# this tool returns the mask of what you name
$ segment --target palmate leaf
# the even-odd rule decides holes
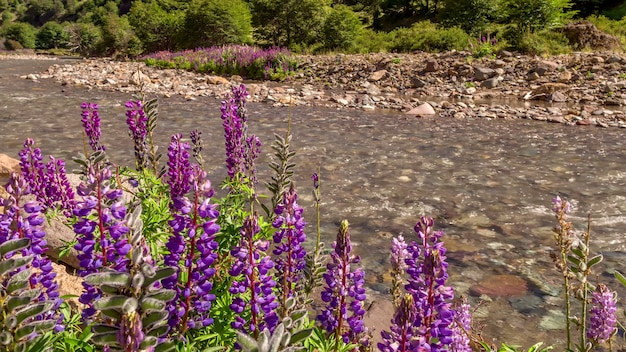
[[[44,301],[42,302],[34,303],[20,310],[15,313],[15,317],[17,318],[17,323],[18,325],[28,319],[34,318],[38,315],[48,311],[54,306],[54,301]]]
[[[9,240],[1,244],[0,245],[0,256],[3,257],[8,253],[10,252],[14,252],[19,251],[26,248],[30,243],[30,239],[26,238],[21,238],[19,239]]]
[[[33,259],[32,255],[21,257],[14,257],[0,261],[0,277],[6,275],[6,274],[31,263]]]
[[[104,311],[111,310],[117,310],[122,312],[126,314],[127,313],[134,311],[138,308],[139,302],[134,297],[130,297],[122,295],[111,296],[105,297],[98,299],[93,303],[93,307],[98,310]]]
[[[17,329],[14,335],[15,339],[19,341],[25,338],[28,338],[31,334],[36,333],[40,333],[48,331],[52,329],[56,324],[56,320],[42,320],[38,321],[32,322]]]
[[[31,273],[30,270],[22,270],[16,274],[11,277],[8,281],[7,286],[7,293],[11,295],[16,294],[24,290],[27,290],[30,286],[29,278]]]
[[[143,286],[144,289],[149,287],[154,283],[163,279],[171,276],[175,274],[177,270],[176,268],[172,267],[163,267],[156,270],[154,277],[146,277]]]

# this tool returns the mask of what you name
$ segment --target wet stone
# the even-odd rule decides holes
[[[524,295],[527,291],[527,285],[526,281],[514,275],[503,274],[501,275],[492,275],[484,279],[478,284],[470,288],[470,293],[475,296],[486,295],[490,297],[511,297]]]

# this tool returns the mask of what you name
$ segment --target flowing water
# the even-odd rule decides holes
[[[321,166],[322,186],[323,240],[330,243],[335,236],[339,222],[344,218],[350,220],[352,238],[366,270],[370,292],[383,296],[389,288],[389,249],[392,236],[403,235],[410,239],[414,234],[412,228],[421,215],[434,216],[437,228],[444,230],[450,265],[450,281],[457,293],[468,294],[474,285],[507,275],[518,277],[528,284],[529,290],[517,297],[469,297],[472,303],[478,305],[475,315],[484,325],[485,339],[527,346],[540,340],[561,347],[564,341],[560,279],[547,255],[553,246],[551,200],[557,193],[575,204],[573,219],[578,229],[585,229],[588,211],[592,220],[593,250],[604,253],[605,260],[597,274],[623,296],[626,292],[612,279],[611,270],[625,266],[626,228],[626,169],[624,165],[624,130],[554,124],[531,121],[425,119],[409,118],[397,113],[342,111],[306,107],[274,108],[264,104],[249,104],[250,132],[259,135],[265,147],[259,165],[265,165],[270,158],[274,133],[286,134],[288,115],[292,116],[293,146],[297,153],[297,185],[308,223],[315,222],[310,177]],[[59,85],[49,80],[38,82],[20,79],[19,75],[44,70],[51,62],[0,60],[0,151],[16,157],[26,136],[34,138],[44,153],[68,159],[82,150],[80,103],[86,101],[99,103],[102,120],[103,141],[115,162],[128,165],[133,159],[133,148],[126,131],[123,103],[131,97],[125,94]],[[157,143],[165,150],[171,134],[200,129],[207,145],[204,154],[210,176],[216,185],[226,176],[223,161],[223,136],[218,100],[183,101],[179,98],[161,98]],[[260,166],[260,180],[268,179],[268,168]],[[309,235],[314,235],[314,227],[308,226]]]

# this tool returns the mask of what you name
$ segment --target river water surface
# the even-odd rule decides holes
[[[551,200],[557,193],[575,204],[572,219],[579,230],[584,228],[587,213],[591,213],[593,250],[605,253],[605,261],[597,274],[622,295],[626,294],[611,278],[610,271],[625,266],[626,230],[626,177],[624,157],[624,130],[554,124],[524,120],[466,120],[409,118],[397,113],[342,111],[306,107],[274,108],[264,104],[249,104],[250,132],[259,135],[265,147],[260,162],[260,180],[268,180],[269,171],[265,165],[271,157],[270,145],[276,133],[285,134],[288,116],[292,117],[293,145],[297,153],[297,185],[308,223],[315,222],[310,175],[321,167],[322,184],[323,240],[330,243],[334,238],[339,222],[345,218],[351,223],[351,235],[366,270],[370,292],[384,295],[389,287],[389,249],[392,236],[402,235],[412,239],[412,228],[421,215],[434,216],[437,228],[444,230],[450,265],[450,282],[459,293],[468,294],[474,285],[507,275],[518,277],[528,284],[529,290],[517,297],[469,297],[478,307],[474,315],[485,326],[483,336],[489,340],[526,346],[541,341],[561,347],[564,340],[559,276],[553,268],[548,252],[553,246]],[[18,78],[24,74],[43,71],[52,62],[0,60],[0,151],[16,157],[25,137],[33,137],[44,153],[68,159],[82,150],[80,104],[84,101],[99,103],[102,122],[103,140],[114,162],[128,165],[133,159],[133,148],[126,131],[123,103],[131,97],[125,94],[59,85],[50,80],[36,82]],[[157,141],[164,152],[171,134],[200,129],[207,146],[204,153],[211,179],[217,186],[224,178],[223,135],[218,100],[200,98],[193,102],[174,97],[160,99],[160,116]],[[313,237],[315,229],[311,226],[308,233]]]

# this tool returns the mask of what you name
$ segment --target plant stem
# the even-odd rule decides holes
[[[585,280],[582,284],[582,300],[581,323],[581,341],[580,348],[586,351],[586,327],[587,307],[588,285],[588,276],[590,272],[588,267],[586,268],[582,280]],[[590,214],[588,214],[587,230],[585,234],[584,233],[585,249],[583,252],[584,258],[580,258],[586,263],[587,263],[589,255],[590,227],[591,225]]]
[[[564,290],[565,294],[566,314],[565,318],[566,322],[567,342],[567,351],[571,351],[571,332],[570,321],[571,307],[569,285],[568,271],[566,270],[564,273]],[[567,263],[566,257],[566,253],[561,248],[561,259],[563,263]]]
[[[318,177],[316,193],[316,201],[315,205],[316,211],[316,219],[317,223],[316,228],[317,234],[315,252],[316,257],[319,256],[320,245],[321,239],[321,226],[320,203],[320,196],[321,182],[320,167],[318,164],[318,171],[317,175]]]

